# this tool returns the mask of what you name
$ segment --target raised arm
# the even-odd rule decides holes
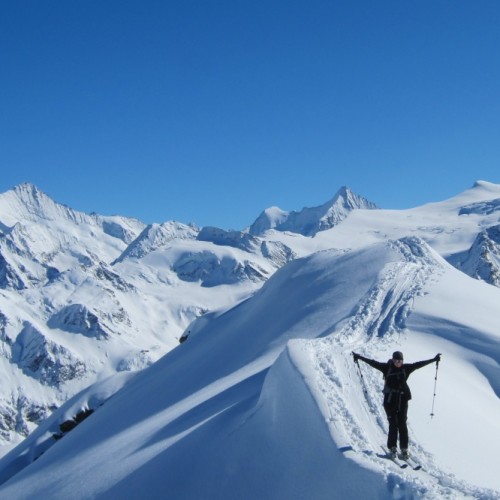
[[[410,373],[414,371],[430,364],[434,362],[439,363],[439,362],[441,358],[441,354],[439,352],[434,358],[427,360],[425,360],[405,365],[407,370],[409,370]]]
[[[368,358],[365,357],[357,353],[353,352],[353,357],[355,362],[359,362],[357,361],[360,360],[366,363],[370,366],[382,372],[384,372],[386,368],[387,364],[387,363],[378,362],[378,361]]]

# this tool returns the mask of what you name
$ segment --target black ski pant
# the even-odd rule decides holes
[[[408,402],[401,401],[400,405],[394,406],[384,405],[389,424],[387,445],[389,449],[397,447],[397,441],[399,436],[400,449],[407,449],[409,441],[407,423]]]

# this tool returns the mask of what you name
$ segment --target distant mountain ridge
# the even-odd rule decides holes
[[[312,208],[304,208],[300,211],[285,212],[278,208],[274,207],[265,210],[249,228],[249,233],[256,236],[263,234],[267,229],[275,229],[279,231],[288,231],[301,234],[305,236],[313,236],[317,233],[332,228],[348,216],[351,211],[357,209],[366,209],[373,210],[378,208],[375,204],[364,198],[354,193],[344,185],[335,195],[332,199],[320,206]]]

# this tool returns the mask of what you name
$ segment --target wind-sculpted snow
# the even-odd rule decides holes
[[[357,339],[362,339],[365,343],[369,338],[377,337],[384,341],[385,335],[404,330],[406,320],[411,311],[415,297],[422,293],[423,286],[432,274],[439,273],[442,267],[441,259],[437,258],[426,244],[418,238],[405,238],[400,240],[388,242],[388,248],[398,253],[401,258],[384,265],[383,270],[377,276],[370,287],[356,305],[352,315],[337,334],[338,338],[345,338],[351,342]],[[373,249],[366,249],[368,259],[376,255]],[[376,259],[369,262],[377,271]]]

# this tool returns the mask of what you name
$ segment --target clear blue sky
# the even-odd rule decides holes
[[[31,181],[57,201],[86,212],[132,216],[151,223],[172,220],[239,229],[251,224],[262,210],[274,204],[287,211],[323,204],[344,184],[384,208],[407,208],[458,194],[479,178],[500,184],[500,2],[496,0],[244,0],[79,0],[25,0],[0,3],[0,193],[24,181]]]

